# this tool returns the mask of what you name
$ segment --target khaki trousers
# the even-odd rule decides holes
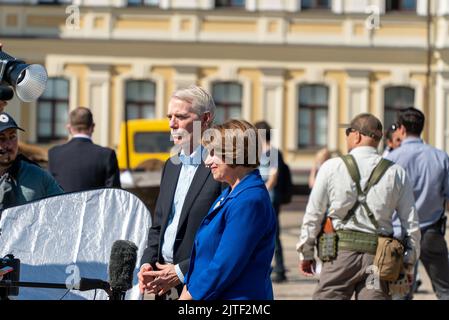
[[[330,262],[324,262],[321,271],[318,285],[313,295],[313,299],[318,300],[349,300],[355,294],[355,300],[392,300],[388,293],[388,284],[384,281],[379,280],[375,273],[375,268],[373,265],[374,255],[365,253],[361,253],[344,250],[339,250],[338,254],[336,259]]]

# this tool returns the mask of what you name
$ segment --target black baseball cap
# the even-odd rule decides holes
[[[15,121],[10,115],[5,112],[1,112],[0,115],[0,132],[2,132],[7,129],[14,128],[22,131],[26,131],[25,130],[19,127]]]

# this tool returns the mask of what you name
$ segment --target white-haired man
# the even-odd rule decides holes
[[[191,252],[196,231],[212,204],[221,192],[221,184],[213,179],[209,169],[205,167],[204,162],[203,149],[200,144],[202,133],[209,128],[213,121],[215,110],[215,104],[210,94],[198,86],[191,87],[174,92],[170,100],[167,114],[175,146],[179,148],[180,153],[172,157],[165,163],[162,174],[159,196],[156,205],[154,221],[148,236],[148,244],[141,261],[141,268],[138,275],[141,293],[152,293],[169,299],[178,297],[181,292],[185,274],[188,270]]]

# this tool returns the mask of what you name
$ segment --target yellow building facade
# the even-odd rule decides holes
[[[119,129],[128,109],[128,116],[164,118],[172,91],[194,83],[214,92],[222,119],[238,116],[252,122],[266,120],[277,130],[274,137],[294,171],[305,172],[312,166],[314,154],[323,146],[344,152],[346,148],[344,131],[337,125],[349,122],[354,115],[363,112],[371,112],[390,125],[395,109],[412,104],[423,111],[427,117],[424,140],[449,152],[449,4],[444,1],[427,1],[337,0],[324,2],[300,0],[268,1],[221,1],[199,0],[127,1],[120,0],[60,1],[59,5],[42,4],[37,1],[0,1],[0,39],[6,52],[28,62],[44,64],[50,77],[51,92],[35,103],[22,103],[15,98],[7,108],[27,130],[21,139],[46,146],[59,142],[65,137],[64,121],[68,111],[79,106],[89,107],[93,112],[96,125],[94,141],[102,145],[116,148],[119,140]],[[426,15],[430,6],[431,17]]]

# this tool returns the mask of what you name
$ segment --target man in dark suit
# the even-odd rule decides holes
[[[169,103],[168,112],[172,137],[179,153],[168,160],[165,164],[162,174],[159,197],[157,201],[153,224],[148,234],[148,245],[144,252],[141,262],[141,268],[138,275],[141,293],[152,293],[170,299],[177,298],[181,292],[184,279],[189,267],[191,252],[196,231],[213,203],[221,192],[221,184],[214,180],[210,170],[204,166],[204,162],[206,149],[202,148],[200,143],[202,134],[212,123],[215,110],[215,105],[211,96],[200,87],[194,86],[179,90],[174,93]]]
[[[64,190],[66,192],[80,191],[104,187],[113,187],[120,188],[120,174],[116,155],[114,150],[96,145],[92,141],[92,134],[95,126],[92,114],[89,109],[82,107],[78,107],[70,113],[67,127],[73,138],[66,144],[54,147],[49,150],[48,169]]]

